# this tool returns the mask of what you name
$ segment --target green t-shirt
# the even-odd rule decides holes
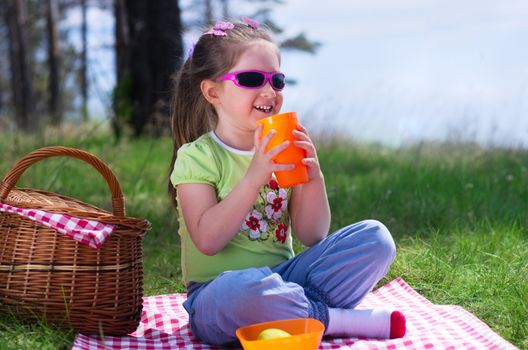
[[[291,194],[291,189],[281,189],[273,178],[269,183],[262,188],[255,204],[248,213],[239,231],[223,249],[213,256],[202,254],[196,247],[189,236],[180,205],[178,207],[179,232],[181,239],[181,260],[184,282],[205,282],[213,279],[223,271],[265,266],[272,267],[294,256],[292,241],[288,204]],[[253,152],[237,150],[223,143],[214,133],[214,131],[203,135],[194,142],[183,145],[178,151],[176,162],[170,178],[174,186],[187,183],[202,183],[210,185],[214,188],[218,202],[225,198],[245,174],[253,156]],[[212,231],[210,236],[213,240],[216,235]]]

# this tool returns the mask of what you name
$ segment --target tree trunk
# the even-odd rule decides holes
[[[212,24],[214,20],[214,15],[212,3],[212,0],[205,0],[205,19],[207,24]]]
[[[130,37],[128,25],[128,18],[125,0],[114,0],[115,34],[115,42],[116,58],[115,62],[116,80],[116,86],[113,93],[113,105],[114,115],[112,119],[112,125],[115,137],[119,140],[123,132],[123,127],[125,123],[129,122],[130,118],[131,103],[130,82],[130,62],[128,58],[130,50]]]
[[[26,25],[26,5],[24,0],[10,0],[7,2],[6,21],[8,23],[9,39],[9,46],[12,76],[11,77],[17,126],[23,130],[29,131],[38,128],[34,119],[34,99],[32,81],[32,73],[28,50],[28,45],[25,31]]]
[[[229,19],[230,17],[228,2],[228,0],[221,0],[222,8],[222,12],[224,20],[225,19]]]
[[[126,0],[115,0],[114,6],[115,24],[116,52],[116,67],[117,81],[119,81],[129,74],[130,68],[127,52],[129,48],[129,32],[125,1]]]
[[[82,21],[81,28],[82,51],[81,56],[81,84],[82,106],[82,118],[85,123],[89,119],[88,108],[88,94],[87,59],[87,7],[86,0],[81,0]]]
[[[179,68],[183,52],[182,33],[180,11],[177,0],[161,0],[155,1],[129,0],[125,2],[128,21],[130,44],[127,51],[127,58],[130,65],[130,81],[129,88],[132,110],[130,114],[130,124],[136,136],[141,136],[147,123],[153,125],[156,135],[168,126],[170,93],[172,88],[171,75]]]
[[[3,113],[4,103],[4,98],[5,90],[3,78],[4,77],[0,78],[0,117]],[[0,61],[0,72],[4,72],[5,71],[3,66],[4,64],[3,56],[2,59]]]
[[[60,58],[58,31],[57,25],[59,16],[58,2],[55,0],[47,0],[47,20],[48,42],[48,54],[49,76],[49,112],[52,124],[56,125],[60,124],[62,120],[60,94],[60,80],[59,76]]]

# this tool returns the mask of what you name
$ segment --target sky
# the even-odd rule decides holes
[[[309,38],[323,43],[316,55],[287,51],[282,52],[282,71],[298,83],[284,89],[285,103],[282,111],[296,111],[304,124],[314,131],[342,132],[354,139],[378,142],[395,146],[425,140],[459,139],[493,145],[528,147],[528,44],[528,2],[521,0],[492,1],[488,0],[439,1],[427,0],[330,0],[320,1],[287,0],[273,8],[273,18],[286,29],[286,36],[305,32]],[[91,46],[97,47],[112,41],[111,16],[95,9],[89,12],[89,22],[93,31]],[[100,52],[89,57],[97,63],[93,76],[103,91],[112,87],[113,58],[110,52]],[[231,0],[231,8],[251,12],[241,0]],[[98,97],[92,97],[92,108],[97,114],[97,103]],[[186,44],[194,39],[187,35]],[[76,15],[69,19],[75,24]]]
[[[396,145],[423,140],[444,140],[448,138],[463,138],[470,141],[506,145],[528,145],[528,47],[525,43],[528,36],[528,2],[512,0],[504,1],[471,0],[457,1],[404,0],[394,1],[350,1],[326,0],[319,5],[307,6],[303,0],[288,0],[284,11],[276,11],[278,23],[288,23],[292,33],[305,30],[311,38],[324,42],[317,56],[284,55],[283,66],[285,72],[298,78],[300,85],[290,90],[285,108],[295,109],[352,134],[355,138],[373,140]],[[295,22],[287,20],[294,13]]]

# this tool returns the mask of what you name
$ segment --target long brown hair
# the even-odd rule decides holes
[[[173,154],[169,172],[169,178],[173,171],[178,149],[184,144],[194,141],[200,136],[212,130],[217,122],[217,115],[215,110],[202,94],[200,87],[201,82],[208,79],[213,80],[226,73],[233,67],[249,43],[259,40],[264,40],[276,44],[267,30],[261,27],[257,29],[240,22],[233,22],[234,28],[225,30],[226,36],[217,36],[210,34],[202,34],[197,42],[191,55],[187,58],[174,79],[174,92],[171,104],[171,121],[173,145]],[[168,191],[172,204],[176,208],[176,189],[168,178]]]

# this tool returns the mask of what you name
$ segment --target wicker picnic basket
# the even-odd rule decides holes
[[[33,208],[116,225],[113,232],[99,250],[82,244],[41,224],[16,214],[0,212],[0,313],[13,313],[28,319],[43,319],[54,325],[71,328],[76,332],[87,334],[125,335],[136,330],[142,312],[143,278],[142,238],[151,225],[147,220],[127,217],[125,211],[124,198],[118,181],[110,169],[94,155],[80,150],[62,147],[46,147],[34,151],[19,160],[9,171],[0,185],[0,202],[20,208]],[[57,156],[67,156],[82,160],[93,166],[107,181],[112,197],[112,213],[72,198],[54,193],[15,187],[16,182],[28,167],[40,160]]]

